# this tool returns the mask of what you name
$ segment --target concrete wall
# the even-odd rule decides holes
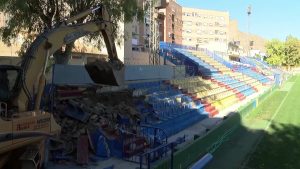
[[[21,58],[19,57],[4,56],[0,56],[0,65],[16,65],[21,62]]]
[[[20,49],[20,45],[16,44],[13,44],[10,46],[5,45],[0,39],[0,57],[3,56],[7,56],[14,57],[18,56],[18,52]]]
[[[126,65],[125,68],[125,81],[137,81],[166,80],[176,78],[184,77],[185,75],[185,68],[183,67],[177,67],[166,65],[162,66],[162,65],[158,66],[148,65]],[[54,72],[53,81],[55,84],[64,85],[70,84],[77,85],[82,85],[93,84],[93,82],[87,72],[83,65],[55,65],[53,70]]]
[[[87,53],[73,52],[71,58],[68,63],[68,64],[73,65],[85,65],[85,64],[93,62],[97,60],[107,60],[108,58],[108,56],[106,55],[97,54],[91,53]]]
[[[125,80],[128,81],[146,80],[171,79],[174,77],[174,70],[172,66],[166,66],[168,65],[161,66],[143,65],[131,65],[125,67]]]
[[[125,64],[128,65],[149,65],[149,53],[147,52],[142,52],[132,51],[130,55],[126,55],[125,60]]]

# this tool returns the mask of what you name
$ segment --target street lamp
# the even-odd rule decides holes
[[[252,7],[250,4],[247,9],[248,21],[248,33],[247,40],[248,52],[248,56],[250,56],[250,16],[252,13]]]

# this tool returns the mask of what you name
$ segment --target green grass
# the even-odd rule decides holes
[[[248,162],[247,166],[248,168],[263,169],[300,169],[300,159],[299,161],[300,153],[300,94],[300,76],[297,77],[290,80],[295,82],[295,83],[289,92],[286,99],[271,123],[270,127],[263,136],[255,151],[251,156]],[[273,99],[277,99],[276,97]]]
[[[296,76],[289,79],[282,87],[275,91],[260,104],[258,108],[249,113],[241,122],[242,126],[233,136],[214,153],[214,160],[205,168],[210,169],[236,169],[240,168],[249,169],[300,169],[300,160],[298,160],[300,156],[300,76]]]
[[[249,122],[252,123],[252,120],[258,120],[256,119],[266,120],[270,120],[270,119],[284,98],[286,96],[287,92],[279,91],[275,91],[277,92],[272,93],[272,95],[262,102],[256,109],[252,111],[246,119],[248,123]]]

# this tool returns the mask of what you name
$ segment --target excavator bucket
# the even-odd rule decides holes
[[[116,86],[120,86],[124,84],[125,79],[124,66],[119,70],[116,69],[111,63],[103,61],[95,61],[97,62],[88,63],[85,67],[89,75],[94,82],[94,83],[106,85]]]

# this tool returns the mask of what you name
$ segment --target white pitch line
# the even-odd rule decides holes
[[[259,138],[258,139],[254,146],[252,150],[249,154],[251,155],[249,156],[248,157],[245,161],[244,159],[244,161],[241,165],[241,169],[247,169],[249,168],[245,165],[247,165],[250,158],[253,154],[255,150],[256,150],[258,145],[261,141],[264,135],[263,135]],[[265,127],[264,131],[266,131],[270,126],[272,122],[278,113],[281,108],[287,97],[290,93],[291,90],[289,90],[287,94],[277,109],[274,115],[272,116],[270,121],[269,121],[267,126]],[[292,87],[289,89],[292,89],[293,85]]]
[[[293,88],[294,84],[293,84],[290,89],[289,91],[288,89],[288,92],[283,100],[279,106],[276,110],[275,114],[272,115],[274,116],[272,116],[270,121],[269,121],[267,126],[266,126],[264,130],[267,131],[269,128],[274,119],[277,115],[279,112],[279,111],[284,103],[288,97],[292,88]]]

